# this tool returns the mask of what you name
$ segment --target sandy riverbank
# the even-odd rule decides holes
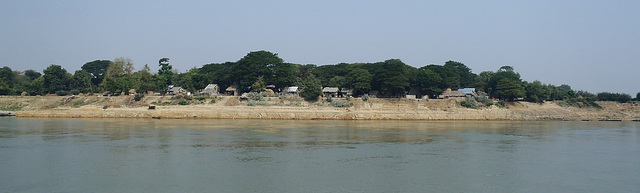
[[[523,102],[510,103],[506,107],[502,108],[495,106],[477,109],[464,108],[458,105],[458,99],[407,100],[403,99],[372,99],[365,101],[358,98],[353,98],[349,101],[355,104],[351,107],[332,107],[326,102],[310,103],[291,97],[266,97],[259,106],[248,106],[249,101],[240,100],[236,97],[218,97],[215,103],[211,103],[211,99],[197,100],[190,100],[190,105],[174,105],[178,99],[158,96],[144,97],[142,101],[135,102],[132,96],[109,97],[87,96],[66,97],[54,96],[38,96],[24,97],[6,96],[0,98],[0,107],[7,109],[19,109],[14,113],[19,117],[83,118],[141,118],[186,119],[292,119],[309,120],[313,119],[328,120],[605,120],[640,120],[640,106],[631,103],[599,102],[603,109],[589,108],[567,107],[560,106],[555,102],[549,102],[542,104]],[[151,104],[155,109],[148,109]]]

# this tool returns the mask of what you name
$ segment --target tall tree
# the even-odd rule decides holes
[[[27,76],[30,80],[34,80],[40,77],[41,75],[42,74],[34,70],[26,70],[25,72],[25,76]]]
[[[157,81],[159,89],[165,90],[169,87],[167,86],[172,84],[173,74],[172,67],[169,63],[170,58],[162,58],[159,60],[159,64],[160,68],[157,75]]]
[[[366,70],[364,69],[357,68],[355,69],[354,69],[348,74],[347,79],[348,84],[352,86],[350,87],[352,88],[355,95],[360,95],[368,93],[371,89],[371,83],[373,76],[373,75]]]
[[[476,74],[472,73],[471,69],[467,67],[467,66],[460,62],[452,61],[449,61],[445,62],[444,67],[450,67],[456,69],[457,72],[459,77],[459,83],[460,84],[455,87],[464,88],[473,88],[475,85],[475,80]]]
[[[105,77],[100,85],[103,91],[109,91],[118,93],[121,92],[127,92],[134,87],[131,77],[133,70],[133,64],[130,58],[119,57],[115,59],[110,64],[106,72]]]
[[[310,101],[316,101],[321,94],[322,94],[322,90],[320,80],[314,77],[316,76],[312,75],[311,75],[301,82],[302,83],[300,87],[301,90],[300,94],[305,100]]]
[[[499,92],[498,85],[499,81],[503,79],[509,79],[508,83],[518,82],[522,83],[521,79],[520,78],[520,74],[516,73],[511,66],[502,66],[490,79],[486,90],[489,95],[493,97],[496,97],[501,98],[497,96],[497,92]]]
[[[523,87],[522,86],[522,82],[518,80],[514,79],[506,78],[502,78],[504,79],[499,80],[497,84],[496,89],[495,96],[504,100],[513,101],[517,98],[520,98],[525,96],[525,91]]]
[[[440,76],[440,75],[433,71],[428,69],[422,69],[417,76],[414,87],[417,88],[420,93],[424,95],[427,95],[433,98],[434,97],[440,94],[443,90],[439,87],[442,83],[443,79]]]
[[[72,88],[84,93],[93,93],[93,91],[94,93],[92,81],[91,83],[92,76],[90,73],[84,70],[76,70],[73,76],[73,79],[71,83]]]
[[[10,68],[6,66],[2,68],[0,68],[0,95],[9,95],[14,84],[14,74]]]
[[[86,71],[90,73],[92,77],[91,79],[92,83],[96,86],[100,84],[104,78],[106,74],[107,69],[112,61],[106,60],[93,60],[95,61],[85,63],[81,68],[81,69]]]
[[[270,77],[269,78],[265,78],[266,83],[273,85],[277,88],[275,89],[281,89],[285,87],[290,86],[294,84],[296,80],[296,75],[297,65],[290,63],[277,63],[269,67],[272,73]]]
[[[383,81],[381,86],[381,90],[383,93],[383,95],[399,97],[397,96],[404,96],[406,89],[410,86],[410,82],[408,77],[406,76],[407,72],[405,69],[406,64],[401,61],[397,59],[391,59],[384,62],[386,70],[388,70],[381,74],[379,78]]]
[[[71,75],[64,69],[59,65],[50,65],[49,67],[44,70],[44,81],[43,85],[46,93],[55,93],[58,91],[68,91],[69,85],[72,75]]]
[[[232,69],[233,69],[234,77],[236,78],[236,82],[243,93],[244,92],[250,90],[251,85],[257,81],[258,77],[272,77],[272,73],[271,69],[283,62],[283,60],[273,53],[264,50],[260,51],[251,52],[237,62]]]
[[[133,72],[132,78],[134,82],[133,86],[134,90],[135,88],[137,93],[143,93],[148,91],[152,91],[156,90],[156,85],[153,80],[154,80],[154,78],[150,71],[150,70],[149,66],[145,64],[145,66],[140,70],[134,73]]]
[[[491,79],[491,77],[496,73],[492,71],[484,71],[479,74],[479,75],[475,77],[475,85],[477,90],[482,91],[487,93],[490,91],[487,91],[488,85]]]

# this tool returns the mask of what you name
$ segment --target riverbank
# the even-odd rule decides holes
[[[333,100],[353,103],[352,107],[334,107],[328,102],[324,101],[309,103],[296,97],[266,97],[258,101],[244,100],[240,98],[228,96],[213,98],[186,99],[177,97],[148,96],[139,101],[135,101],[133,96],[106,97],[98,96],[5,96],[0,98],[0,107],[15,113],[19,117],[78,118],[135,118],[178,119],[271,119],[322,120],[588,120],[592,121],[601,120],[623,120],[628,121],[640,119],[640,105],[631,103],[597,102],[603,108],[599,109],[589,107],[585,108],[562,106],[555,102],[547,102],[543,104],[524,102],[508,103],[506,107],[493,106],[476,109],[461,107],[458,102],[463,98],[420,100],[394,99],[380,99],[374,98],[364,101],[359,98]],[[179,103],[188,105],[176,105]],[[215,103],[210,102],[215,99]]]

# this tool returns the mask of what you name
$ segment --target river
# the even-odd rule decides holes
[[[321,121],[247,120],[85,119],[54,119],[9,117],[0,119],[0,192],[279,192],[542,192],[638,192],[640,186],[640,122],[586,122],[432,121]]]

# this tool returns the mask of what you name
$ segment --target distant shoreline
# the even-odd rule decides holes
[[[372,99],[365,101],[359,98],[353,98],[348,101],[354,104],[350,107],[333,107],[322,102],[310,103],[303,101],[288,101],[282,98],[274,97],[263,99],[262,105],[254,106],[248,106],[249,102],[230,96],[218,97],[215,103],[204,100],[198,104],[182,105],[154,105],[158,104],[166,104],[177,99],[158,96],[146,97],[141,101],[133,101],[133,96],[108,97],[86,96],[65,97],[57,96],[43,96],[21,97],[14,96],[10,97],[0,97],[0,105],[12,105],[22,107],[14,113],[18,117],[67,118],[132,118],[165,119],[270,119],[293,120],[472,120],[501,121],[505,120],[518,121],[562,120],[588,121],[609,120],[631,121],[640,119],[640,108],[637,104],[609,102],[597,102],[604,108],[600,109],[590,108],[566,107],[560,106],[554,102],[547,102],[543,104],[524,102],[517,102],[510,104],[503,108],[494,106],[475,109],[461,107],[458,102],[464,98],[421,100],[395,99]],[[191,99],[195,104],[199,101]],[[148,107],[154,106],[155,110]]]

